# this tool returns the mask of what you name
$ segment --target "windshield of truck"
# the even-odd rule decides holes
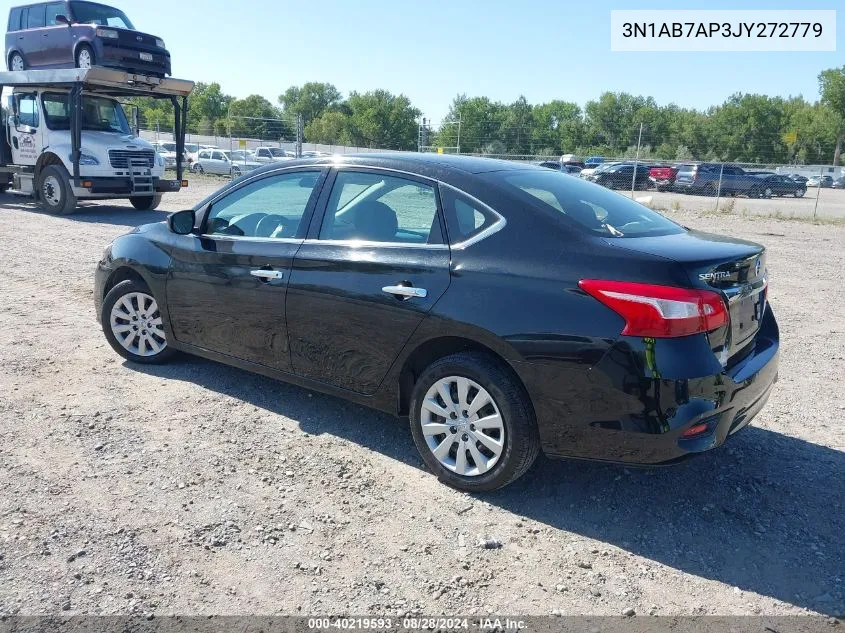
[[[102,97],[84,96],[82,103],[82,129],[88,131],[98,131],[131,134],[131,130],[122,107],[117,101]],[[50,130],[70,130],[70,111],[67,94],[55,93],[48,93],[43,96],[43,101],[46,123]]]
[[[91,2],[73,1],[70,4],[72,13],[75,21],[79,23],[88,24],[93,24],[134,30],[134,26],[124,12],[116,8]]]

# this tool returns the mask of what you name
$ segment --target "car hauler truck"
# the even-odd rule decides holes
[[[195,84],[191,81],[153,77],[99,67],[86,69],[67,69],[0,72],[0,90],[11,89],[7,106],[3,113],[4,131],[0,146],[0,189],[33,196],[46,211],[57,214],[73,214],[79,200],[112,199],[128,199],[135,208],[145,210],[156,209],[164,192],[177,192],[184,186],[182,158],[184,146],[188,97]],[[177,146],[176,179],[164,179],[164,160],[149,143],[139,138],[136,115],[131,125],[118,98],[139,96],[171,101],[175,116],[175,139]]]

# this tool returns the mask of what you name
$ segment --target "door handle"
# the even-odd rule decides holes
[[[411,286],[396,285],[394,286],[386,286],[382,288],[382,292],[399,297],[412,298],[423,298],[427,297],[427,290],[423,288],[419,288]]]
[[[285,276],[283,271],[271,270],[259,269],[250,271],[250,274],[255,277],[259,278],[265,281],[269,281],[277,279],[281,279]]]

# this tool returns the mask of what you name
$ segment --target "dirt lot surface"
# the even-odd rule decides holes
[[[443,487],[423,468],[405,424],[386,415],[200,359],[184,357],[165,367],[129,365],[110,349],[93,317],[93,269],[108,241],[138,224],[163,219],[163,212],[137,212],[124,205],[91,205],[73,217],[44,216],[27,200],[0,195],[0,395],[0,613],[183,614],[443,613],[604,614],[756,614],[845,613],[845,398],[845,298],[841,278],[845,265],[845,226],[670,210],[669,214],[690,226],[755,240],[768,245],[772,301],[782,333],[780,382],[764,412],[722,449],[682,465],[661,469],[639,469],[589,463],[542,460],[524,479],[497,493],[474,497]],[[165,200],[168,211],[187,207],[223,181],[195,181],[190,191]],[[478,547],[479,537],[499,540],[500,549]]]

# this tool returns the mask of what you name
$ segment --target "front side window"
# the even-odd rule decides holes
[[[46,5],[46,26],[55,26],[59,23],[56,22],[56,15],[65,15],[65,6],[63,2],[59,2]]]
[[[215,160],[225,161],[226,159],[224,153],[219,151],[215,151],[212,155],[212,159]]]
[[[267,238],[292,238],[298,235],[302,226],[302,220],[319,178],[320,171],[303,171],[273,176],[252,182],[233,191],[213,204],[209,212],[204,233],[210,235]]]
[[[441,244],[442,238],[434,188],[426,184],[395,176],[343,170],[337,174],[319,236],[323,240],[354,240],[414,244]]]
[[[538,206],[550,212],[564,216],[573,226],[596,235],[614,238],[665,235],[683,233],[684,228],[642,205],[626,197],[590,183],[575,178],[563,178],[551,172],[527,170],[508,173],[504,176],[493,173],[484,176],[494,185],[504,186],[505,190],[533,206]]]
[[[264,158],[268,158],[271,156],[269,151],[266,149],[260,149],[258,152],[258,156]]]
[[[82,104],[82,130],[109,132],[124,134],[131,134],[130,128],[124,112],[120,104],[116,101],[102,97],[84,96]],[[43,101],[47,126],[52,130],[70,130],[70,112],[67,93],[48,93],[43,96]]]
[[[36,94],[23,94],[18,96],[18,103],[19,123],[34,128],[39,127],[40,119],[37,105]]]
[[[28,11],[27,26],[28,29],[40,28],[45,26],[45,6],[43,5],[30,6]]]
[[[115,8],[91,2],[85,2],[75,1],[70,3],[71,11],[76,22],[84,24],[95,24],[101,26],[109,26],[127,29],[134,30],[134,27],[125,13]]]

